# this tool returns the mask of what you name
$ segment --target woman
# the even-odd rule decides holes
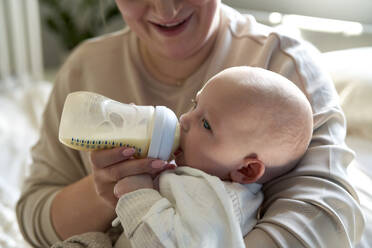
[[[130,184],[130,175],[157,173],[162,170],[172,168],[167,162],[151,159],[131,159],[132,149],[117,149],[95,152],[90,154],[73,151],[58,142],[58,129],[61,112],[66,95],[73,91],[84,90],[96,92],[121,102],[133,102],[140,105],[165,105],[174,110],[178,116],[189,109],[194,95],[211,76],[228,67],[240,65],[258,66],[281,74],[295,83],[305,93],[312,105],[314,115],[314,132],[310,147],[304,158],[292,172],[264,186],[265,199],[256,228],[245,237],[246,245],[250,247],[350,247],[359,240],[364,226],[363,218],[357,200],[356,194],[346,178],[346,168],[353,158],[353,153],[344,145],[345,129],[344,116],[337,102],[337,96],[330,79],[316,64],[317,52],[312,48],[295,40],[273,32],[269,28],[259,24],[251,17],[245,17],[216,0],[115,0],[128,27],[123,31],[85,42],[74,51],[60,71],[44,114],[40,140],[33,149],[33,162],[31,176],[26,180],[22,196],[17,205],[18,222],[25,237],[34,247],[44,247],[73,235],[93,231],[106,231],[115,217],[114,209],[117,201],[113,188],[120,179],[120,192],[129,192],[135,190]],[[125,240],[120,237],[116,247],[124,247]]]

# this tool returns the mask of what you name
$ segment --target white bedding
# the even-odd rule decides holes
[[[346,116],[348,128],[348,135],[346,142],[356,153],[356,160],[348,168],[348,172],[357,191],[364,214],[366,218],[366,228],[361,241],[357,248],[363,248],[372,247],[372,195],[371,191],[372,187],[372,89],[372,72],[370,68],[372,61],[372,47],[361,47],[359,48],[349,49],[331,52],[323,54],[323,62],[325,67],[331,74],[340,97],[340,102]]]
[[[0,88],[0,196],[0,248],[28,247],[24,242],[17,226],[14,211],[14,205],[20,193],[21,184],[29,169],[30,157],[29,148],[36,142],[42,111],[52,85],[45,82],[32,82],[34,83],[5,90]],[[347,82],[356,81],[355,73],[342,77],[345,65],[341,63],[340,55],[344,60],[355,64],[355,61],[350,61],[350,56],[353,52],[348,51],[347,53],[325,54],[324,59],[335,80],[336,87],[339,91],[346,115],[351,124],[350,128],[352,135],[347,137],[347,144],[356,151],[357,157],[356,161],[349,167],[348,171],[358,192],[362,207],[368,220],[366,232],[359,247],[372,247],[372,196],[371,192],[372,186],[372,133],[365,133],[372,125],[370,116],[354,115],[355,111],[372,109],[372,95],[363,93],[372,91],[372,76],[365,77],[350,86]],[[358,56],[365,56],[366,51],[357,50]],[[369,58],[372,58],[372,49],[366,49],[370,54]],[[339,67],[334,66],[337,61]],[[369,68],[364,71],[370,73]],[[353,94],[357,92],[357,99]],[[346,88],[350,92],[344,92]],[[359,70],[356,75],[360,74]]]
[[[32,83],[4,89],[0,88],[0,181],[0,248],[11,248],[28,247],[21,235],[17,225],[14,209],[16,201],[20,194],[20,190],[22,182],[28,171],[28,166],[31,162],[29,148],[36,142],[38,135],[38,129],[40,125],[40,120],[42,112],[51,88],[51,84],[44,82],[32,82]],[[15,81],[14,85],[19,85]]]
[[[360,243],[356,248],[363,248],[372,247],[372,196],[371,192],[372,188],[372,171],[371,167],[372,161],[372,141],[361,137],[353,136],[349,136],[346,140],[347,144],[356,152],[356,160],[348,168],[348,173],[357,191],[358,195],[366,220],[366,227],[365,232]]]

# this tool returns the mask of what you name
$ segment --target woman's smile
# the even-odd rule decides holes
[[[141,41],[141,46],[146,48],[150,53],[154,61],[161,57],[169,60],[173,63],[174,59],[188,59],[200,52],[201,49],[205,47],[205,51],[198,56],[204,57],[212,45],[206,46],[206,44],[213,44],[215,36],[219,23],[219,1],[215,0],[189,0],[185,1],[171,0],[150,0],[116,0],[118,6],[127,25],[137,34]]]
[[[191,18],[193,17],[193,13],[191,14],[185,18],[177,20],[166,22],[155,22],[149,21],[155,29],[156,30],[163,35],[166,36],[170,37],[171,36],[175,36],[183,32],[187,27],[190,22]]]

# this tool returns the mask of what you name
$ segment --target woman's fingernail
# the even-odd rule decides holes
[[[135,149],[133,148],[128,148],[126,149],[121,153],[125,156],[130,156],[134,154],[135,153]]]
[[[151,162],[151,167],[155,169],[159,169],[164,167],[166,163],[165,161],[159,160],[155,160]]]

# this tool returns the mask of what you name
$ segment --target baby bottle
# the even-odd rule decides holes
[[[59,140],[65,145],[78,150],[91,150],[104,149],[116,147],[131,147],[136,150],[135,157],[140,158],[148,157],[168,160],[171,154],[178,148],[180,133],[179,124],[176,115],[169,108],[162,106],[137,106],[133,104],[126,104],[118,102],[101,95],[90,92],[79,91],[71,93],[67,96],[62,113],[59,131]]]

